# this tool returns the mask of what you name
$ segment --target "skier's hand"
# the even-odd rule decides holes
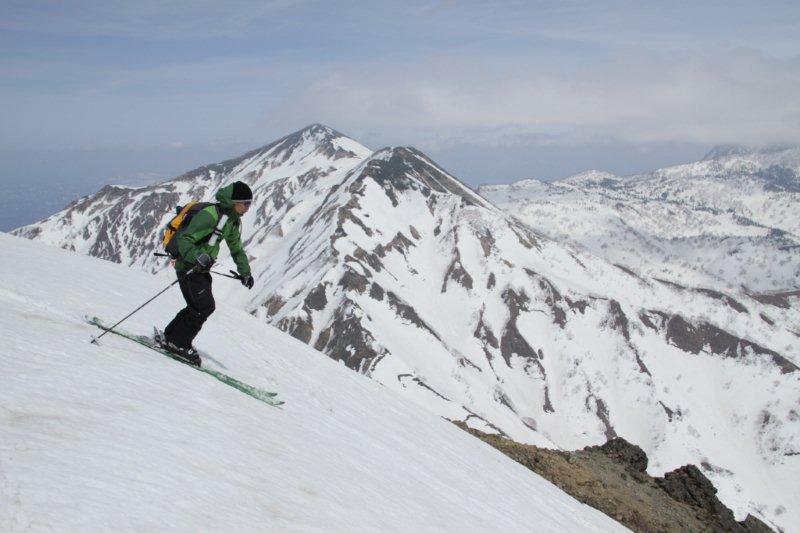
[[[251,289],[254,285],[254,279],[252,275],[248,274],[244,276],[240,276],[240,280],[243,285],[249,289]]]
[[[197,257],[196,262],[199,267],[204,270],[210,269],[214,262],[210,256],[210,255],[206,253],[202,253]]]

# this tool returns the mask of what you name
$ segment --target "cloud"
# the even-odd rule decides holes
[[[281,107],[272,118],[327,122],[342,129],[394,129],[424,133],[428,138],[460,136],[466,131],[483,132],[487,141],[502,136],[532,136],[537,143],[555,137],[581,140],[611,138],[635,142],[685,141],[703,143],[742,142],[753,143],[800,142],[800,58],[774,59],[757,52],[741,50],[716,55],[628,53],[604,64],[562,68],[541,62],[507,61],[501,67],[469,58],[441,57],[426,62],[399,65],[365,64],[338,67]]]

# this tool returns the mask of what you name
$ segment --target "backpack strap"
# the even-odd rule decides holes
[[[219,216],[211,237],[215,238],[215,239],[212,245],[214,246],[218,245],[223,238],[223,230],[226,223],[228,219],[228,215],[223,212],[218,204],[213,204],[217,210],[219,214]]]

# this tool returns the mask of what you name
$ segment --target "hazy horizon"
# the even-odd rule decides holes
[[[319,2],[314,0],[157,2],[153,0],[136,2],[76,0],[68,3],[10,0],[0,6],[0,92],[4,118],[0,123],[0,209],[30,223],[105,183],[165,179],[205,164],[230,158],[319,121],[374,149],[389,145],[416,146],[469,185],[515,181],[523,178],[557,179],[590,169],[629,174],[699,159],[717,144],[800,144],[800,4],[782,1],[761,5],[743,1],[644,3],[621,0],[587,3],[572,1],[502,1]],[[0,230],[11,224],[0,219]]]

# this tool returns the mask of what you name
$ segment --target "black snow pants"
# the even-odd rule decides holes
[[[164,330],[166,340],[182,348],[190,348],[194,339],[200,331],[205,321],[215,311],[215,302],[212,292],[212,279],[210,273],[192,273],[179,281],[179,285],[187,306],[181,310],[177,314]]]

